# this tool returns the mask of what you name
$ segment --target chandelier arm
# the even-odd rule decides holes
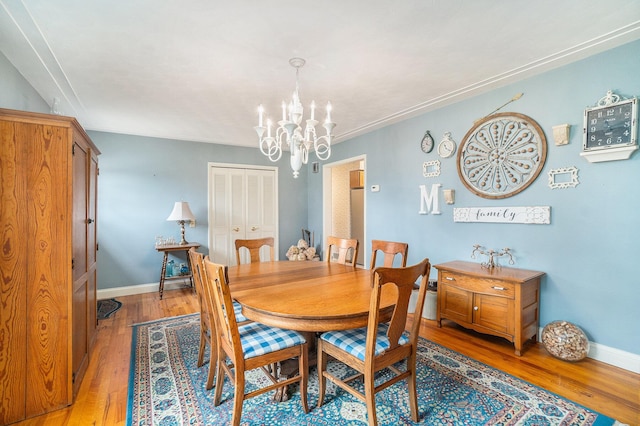
[[[283,141],[288,142],[288,138],[286,129],[282,126],[281,126],[276,129],[276,140],[278,141],[278,145],[281,147]]]
[[[282,154],[281,144],[272,137],[266,137],[260,139],[260,149],[262,153],[270,159],[270,161],[275,162],[281,158]]]
[[[309,148],[310,142],[304,141],[301,142],[301,148],[300,146],[302,157],[302,161],[303,165],[308,163]]]
[[[331,153],[331,142],[330,135],[325,135],[314,140],[314,149],[317,157],[321,160],[326,160],[330,157]]]
[[[266,156],[269,156],[268,152],[269,148],[268,144],[266,144],[267,146],[267,151],[265,151],[265,145],[266,141],[262,138],[260,138],[259,141],[259,147],[262,154]]]

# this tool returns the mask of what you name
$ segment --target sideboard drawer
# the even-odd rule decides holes
[[[515,286],[513,283],[487,278],[480,278],[448,271],[442,271],[442,280],[449,285],[460,287],[472,292],[499,296],[513,299],[515,296]]]

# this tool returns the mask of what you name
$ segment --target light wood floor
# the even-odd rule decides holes
[[[461,328],[449,322],[439,330],[433,321],[423,320],[421,335],[431,340],[567,398],[630,425],[640,425],[640,375],[589,359],[576,363],[563,362],[548,355],[541,344],[528,343],[522,357],[516,357],[513,352],[513,346],[505,340],[482,335]],[[166,291],[163,300],[159,300],[157,293],[119,297],[124,306],[110,318],[99,322],[97,339],[87,372],[74,405],[68,408],[16,424],[25,425],[125,425],[126,418],[128,381],[130,358],[132,324],[161,318],[198,312],[197,299],[190,289]]]

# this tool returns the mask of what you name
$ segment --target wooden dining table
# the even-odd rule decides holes
[[[311,337],[313,333],[362,327],[367,325],[372,287],[372,271],[342,264],[317,261],[274,261],[251,263],[228,267],[228,280],[232,297],[242,305],[242,312],[248,319],[268,325],[307,333]],[[395,301],[393,291],[394,287],[383,287],[380,307],[380,318],[385,321],[390,320]],[[297,374],[297,362],[283,363],[279,374],[284,377],[290,377]],[[274,394],[274,401],[281,402],[289,399],[288,388],[284,387]],[[315,353],[315,338],[309,338],[309,351]],[[308,365],[315,365],[315,358],[312,354]]]
[[[371,282],[372,274],[370,270],[334,263],[318,261],[273,261],[244,264],[228,268],[228,279],[232,297],[242,305],[244,315],[249,319],[269,325],[298,331],[315,332],[347,329],[361,327],[367,324],[372,287]],[[381,317],[390,317],[394,302],[393,287],[384,287],[381,298]]]

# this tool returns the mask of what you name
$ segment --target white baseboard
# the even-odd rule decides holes
[[[640,355],[635,354],[618,349],[599,344],[594,342],[590,342],[590,347],[588,357],[599,361],[619,367],[637,374],[640,374]]]
[[[634,373],[640,374],[640,355],[620,350],[616,348],[610,347],[590,341],[589,344],[589,351],[586,357],[602,362],[630,371]],[[538,342],[542,342],[541,336],[543,328],[539,328],[537,338]]]
[[[635,354],[618,349],[599,344],[591,341],[588,357],[635,373],[640,374],[640,355]],[[132,286],[121,287],[97,290],[97,300],[115,298],[121,296],[125,296],[159,291],[159,283],[151,283]],[[165,284],[165,291],[176,289],[184,287],[184,283],[174,281]],[[543,328],[539,328],[538,341],[540,342],[540,335]],[[423,320],[428,320],[425,316],[425,311],[423,311]]]
[[[124,296],[147,293],[159,292],[159,283],[152,283],[129,286],[104,289],[97,289],[97,300],[115,298],[120,296]],[[186,285],[190,284],[188,277],[183,281],[177,281],[165,282],[164,291],[172,290],[182,288]]]

